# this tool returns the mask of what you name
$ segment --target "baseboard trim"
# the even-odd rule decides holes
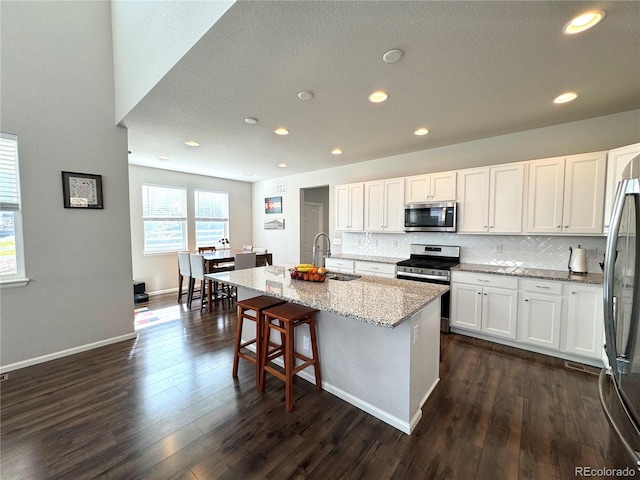
[[[174,288],[162,290],[151,292],[147,292],[150,297],[153,296],[162,295],[162,294],[178,292],[178,287]],[[186,293],[185,291],[185,295],[186,297]]]
[[[135,338],[138,335],[134,332],[127,334],[76,347],[29,359],[0,367],[0,373],[4,373],[24,368],[49,361],[101,347]]]

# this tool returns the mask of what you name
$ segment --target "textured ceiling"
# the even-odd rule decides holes
[[[584,2],[538,1],[466,2],[244,1],[236,3],[120,123],[129,129],[130,163],[251,182],[574,121],[640,108],[640,2]],[[592,8],[606,9],[605,21],[588,31],[568,37],[560,30],[573,16]],[[555,106],[551,99],[568,89],[580,93],[576,102]],[[394,65],[383,62],[382,55],[392,47],[404,50],[404,57]],[[390,92],[388,101],[372,105],[366,98],[376,88]],[[310,102],[297,99],[298,91],[311,90],[315,96]],[[422,125],[432,132],[420,138],[411,133]],[[287,136],[277,136],[272,131],[282,125],[292,132]],[[188,138],[198,141],[201,146],[194,149],[183,144]],[[259,119],[255,126],[244,123],[245,116]],[[345,153],[336,157],[329,152],[339,146]],[[289,165],[286,169],[276,167],[281,161]]]

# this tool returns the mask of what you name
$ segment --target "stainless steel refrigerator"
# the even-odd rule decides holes
[[[618,185],[606,245],[604,267],[604,317],[605,321],[606,355],[610,370],[605,368],[600,375],[599,384],[600,400],[611,425],[634,463],[640,471],[640,252],[640,237],[636,234],[640,228],[640,156],[636,156],[627,166]]]

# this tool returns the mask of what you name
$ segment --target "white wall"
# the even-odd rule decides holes
[[[115,119],[118,123],[191,48],[235,2],[219,0],[191,1],[111,1],[113,29],[113,46],[115,65],[115,78],[116,100]]]
[[[313,172],[253,183],[254,211],[254,244],[264,244],[274,253],[274,263],[294,264],[299,261],[300,251],[299,228],[300,208],[300,189],[330,184],[330,202],[333,210],[334,185],[340,184],[467,168],[605,150],[635,143],[640,140],[640,109],[628,112],[522,132],[439,148],[395,156]],[[264,197],[275,195],[275,186],[282,183],[287,184],[287,193],[283,195],[283,216],[286,225],[284,231],[265,231],[261,228],[264,216],[260,205]],[[332,239],[343,235],[334,231],[334,212],[330,211],[329,233]],[[332,253],[342,252],[341,245],[332,245]],[[407,258],[408,251],[398,251],[398,256]],[[377,251],[373,250],[369,253],[375,255]]]
[[[18,135],[21,175],[26,273],[31,280],[26,287],[1,290],[1,321],[0,364],[3,371],[23,366],[36,358],[116,340],[133,333],[133,311],[126,130],[114,126],[114,95],[109,2],[2,2],[1,30],[2,98],[0,114],[0,129]],[[101,174],[103,179],[104,210],[63,209],[61,171]]]
[[[153,293],[176,289],[178,276],[177,257],[176,253],[156,254],[146,255],[142,252],[144,247],[142,213],[142,184],[147,183],[168,186],[187,187],[188,218],[194,219],[194,189],[204,189],[229,193],[230,225],[229,239],[233,248],[239,248],[252,242],[251,205],[252,189],[250,183],[191,174],[131,165],[129,169],[129,185],[131,220],[131,242],[133,265],[133,274],[136,281],[145,281],[146,292]],[[188,249],[195,252],[195,225],[192,220],[188,225]]]

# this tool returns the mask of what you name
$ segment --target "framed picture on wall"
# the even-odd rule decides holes
[[[282,197],[266,197],[265,200],[265,214],[278,213],[276,214],[282,213]]]
[[[64,208],[76,208],[103,209],[102,180],[101,175],[88,174],[62,171],[63,194]]]

